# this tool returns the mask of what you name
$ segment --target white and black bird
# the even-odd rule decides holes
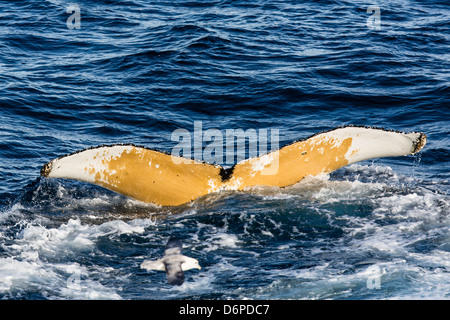
[[[157,261],[145,260],[141,265],[142,269],[150,270],[165,271],[167,276],[168,283],[172,285],[179,285],[183,284],[184,280],[184,271],[196,268],[200,270],[201,268],[197,259],[191,258],[181,254],[182,248],[182,244],[179,238],[170,238],[167,243],[165,248],[164,255],[161,259],[155,260]]]

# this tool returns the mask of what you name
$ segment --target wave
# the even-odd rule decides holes
[[[418,297],[424,298],[445,297],[445,284],[436,288],[435,283],[445,278],[448,257],[447,246],[450,202],[447,195],[425,189],[413,178],[397,174],[391,168],[382,166],[352,165],[337,176],[347,176],[350,180],[333,180],[328,176],[308,179],[288,188],[259,188],[242,192],[230,192],[206,197],[177,208],[164,209],[138,203],[99,189],[88,189],[85,185],[62,182],[37,181],[19,201],[0,214],[2,225],[17,224],[12,230],[1,228],[0,269],[0,295],[7,298],[23,298],[128,299],[128,294],[117,289],[120,283],[145,280],[148,285],[139,287],[137,296],[169,299],[195,295],[199,297],[269,299],[297,298],[310,299],[348,298],[357,295],[364,298],[378,297],[377,292],[367,289],[367,282],[373,270],[380,271],[381,286],[390,292],[385,298]],[[138,266],[144,258],[161,255],[165,241],[170,235],[184,239],[186,251],[200,260],[204,272],[191,274],[185,284],[176,291],[167,290],[163,274],[142,272]],[[256,286],[245,279],[260,278]],[[251,267],[245,260],[257,258]]]
[[[359,299],[448,298],[448,211],[448,76],[445,64],[448,60],[448,14],[444,1],[381,3],[381,30],[367,28],[367,4],[334,0],[310,2],[286,1],[168,1],[148,3],[131,0],[113,5],[108,1],[85,2],[81,7],[81,29],[67,29],[67,1],[41,1],[2,4],[0,46],[0,115],[0,297],[10,299],[197,299]],[[230,129],[267,128],[280,129],[280,143],[287,143],[320,131],[347,124],[379,126],[404,131],[424,131],[428,137],[427,147],[416,157],[387,158],[350,166],[318,179],[308,179],[288,188],[257,188],[243,192],[226,192],[210,195],[174,209],[145,205],[94,186],[75,182],[38,179],[40,167],[51,158],[100,144],[133,143],[167,151],[173,146],[170,135],[176,128],[192,129],[195,120],[202,120],[206,128]],[[187,273],[185,283],[179,288],[168,287],[164,274],[140,270],[141,260],[161,255],[167,238],[174,235],[183,239],[188,254],[199,259],[203,270]],[[371,289],[379,283],[382,290]]]

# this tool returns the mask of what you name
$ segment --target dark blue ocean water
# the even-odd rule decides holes
[[[448,299],[450,295],[449,139],[450,123],[450,7],[447,1],[376,1],[376,9],[367,11],[374,1],[263,1],[143,1],[91,1],[0,1],[0,298],[7,299]],[[133,143],[169,152],[176,144],[170,137],[175,128],[193,131],[194,121],[202,121],[203,129],[278,129],[281,145],[333,127],[350,124],[375,126],[404,131],[425,131],[429,141],[422,152],[414,156],[378,159],[345,167],[325,177],[309,179],[287,189],[262,188],[257,192],[229,192],[208,196],[177,208],[159,208],[134,201],[98,187],[74,181],[40,179],[39,170],[47,161],[68,153],[100,144]],[[168,286],[164,273],[143,271],[138,267],[144,259],[159,258],[170,235],[183,238],[186,254],[199,260],[203,269],[186,272],[186,281],[181,287]]]

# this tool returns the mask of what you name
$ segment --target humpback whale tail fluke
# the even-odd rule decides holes
[[[140,201],[164,206],[183,204],[210,193],[222,190],[243,190],[248,187],[263,185],[283,187],[294,184],[309,175],[314,176],[334,171],[344,166],[365,160],[382,157],[405,156],[419,152],[426,143],[426,134],[418,132],[407,133],[376,128],[353,126],[345,126],[316,134],[306,139],[300,140],[264,155],[239,162],[231,168],[225,169],[220,166],[178,157],[157,151],[129,144],[123,144],[95,147],[58,158],[44,165],[41,171],[41,175],[48,178],[58,178],[73,179],[98,185]]]

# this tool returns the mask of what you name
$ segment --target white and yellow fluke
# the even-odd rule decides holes
[[[72,179],[95,184],[143,202],[164,206],[180,205],[210,193],[222,190],[244,190],[245,188],[262,185],[284,187],[295,184],[307,176],[314,176],[328,173],[350,164],[373,158],[403,156],[418,153],[426,144],[426,135],[419,132],[405,133],[377,128],[350,126],[346,126],[317,134],[256,158],[251,158],[240,162],[228,169],[194,160],[181,159],[169,154],[129,144],[95,147],[58,158],[44,165],[41,171],[41,175],[48,178]]]

